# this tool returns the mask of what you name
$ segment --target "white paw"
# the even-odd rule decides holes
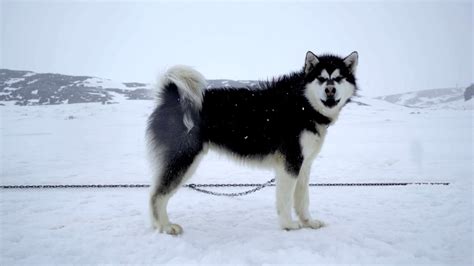
[[[177,224],[166,224],[168,225],[163,225],[159,227],[159,232],[162,233],[164,232],[165,233],[172,235],[178,235],[182,234],[183,230],[181,226]]]
[[[313,220],[308,220],[302,221],[303,227],[305,227],[314,229],[318,229],[327,225],[323,222],[318,220],[311,219]]]
[[[299,222],[295,221],[291,221],[289,222],[281,223],[280,226],[283,230],[288,230],[286,231],[292,230],[296,230],[301,228],[301,224]]]

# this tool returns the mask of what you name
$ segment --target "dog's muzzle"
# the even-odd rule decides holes
[[[335,100],[336,88],[333,86],[329,86],[325,88],[326,100],[322,100],[321,98],[321,102],[327,107],[331,108],[337,105],[340,101],[340,99]]]

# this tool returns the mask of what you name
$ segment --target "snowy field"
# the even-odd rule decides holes
[[[310,187],[311,209],[314,217],[326,222],[329,226],[316,230],[305,229],[288,232],[279,230],[274,203],[274,186],[241,198],[214,197],[182,188],[170,202],[169,209],[171,220],[184,226],[184,235],[177,237],[155,233],[151,230],[148,214],[148,190],[143,188],[114,189],[0,190],[0,223],[1,265],[22,264],[83,263],[170,263],[239,263],[248,264],[281,263],[353,263],[472,265],[473,133],[473,110],[457,110],[412,109],[363,98],[371,106],[347,105],[336,125],[330,128],[326,143],[314,164],[311,179],[312,183],[355,182],[416,182],[421,181],[450,182],[449,186],[363,187]],[[113,105],[83,104],[21,107],[9,105],[0,106],[1,118],[1,185],[38,184],[97,184],[150,183],[150,177],[144,143],[145,121],[153,106],[152,101],[122,101]],[[191,183],[262,183],[273,177],[271,172],[242,166],[212,152],[205,157]]]

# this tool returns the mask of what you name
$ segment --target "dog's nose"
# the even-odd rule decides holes
[[[336,88],[332,86],[328,86],[327,88],[326,86],[325,92],[328,97],[334,97],[334,96],[336,92]]]

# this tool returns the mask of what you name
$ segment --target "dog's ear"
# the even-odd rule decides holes
[[[304,70],[306,75],[307,74],[319,63],[319,60],[315,54],[310,51],[309,50],[306,54],[305,65]]]
[[[344,62],[349,69],[349,70],[353,75],[355,72],[357,67],[358,61],[358,53],[355,51],[353,52],[345,58],[344,57]]]

